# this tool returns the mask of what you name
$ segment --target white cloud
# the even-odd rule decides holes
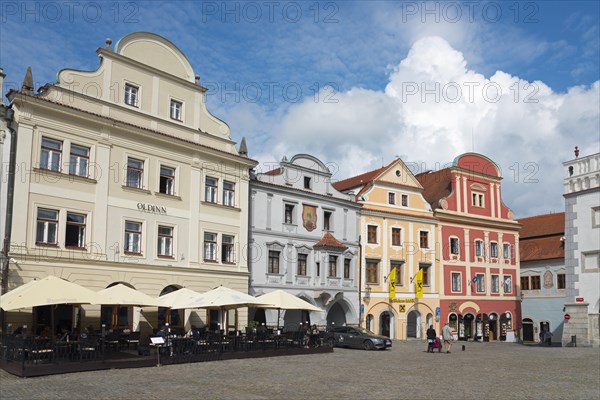
[[[249,150],[260,160],[303,152],[311,153],[339,168],[335,177],[340,179],[378,167],[400,154],[405,161],[420,163],[423,169],[435,169],[450,162],[461,153],[474,150],[488,156],[500,165],[504,178],[503,185],[504,201],[520,217],[564,209],[562,194],[562,162],[573,157],[572,149],[577,144],[582,150],[582,155],[598,152],[600,81],[589,87],[573,87],[566,93],[556,93],[541,81],[529,82],[499,70],[489,78],[468,68],[463,54],[450,46],[447,41],[439,37],[426,37],[415,42],[408,54],[389,75],[389,82],[383,92],[356,88],[335,95],[337,104],[307,98],[303,103],[290,105],[277,120],[268,120],[274,130],[268,147]]]

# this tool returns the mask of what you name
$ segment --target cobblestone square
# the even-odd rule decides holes
[[[210,362],[149,368],[111,370],[31,378],[18,378],[0,370],[0,398],[5,399],[165,399],[182,398],[197,399],[485,399],[600,399],[600,349],[527,346],[509,343],[468,343],[458,342],[453,346],[451,354],[439,353],[429,354],[425,352],[426,344],[419,341],[395,342],[390,351],[366,351],[335,348],[334,353]]]

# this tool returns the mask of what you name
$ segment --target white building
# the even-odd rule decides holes
[[[596,347],[600,346],[600,325],[599,321],[600,305],[600,153],[578,158],[579,151],[576,147],[576,159],[564,162],[564,194],[566,207],[565,230],[565,263],[567,274],[567,287],[565,313],[569,315],[569,320],[565,319],[565,323],[563,335],[563,345],[570,343],[572,336],[576,336],[577,345],[590,345]]]
[[[249,257],[251,275],[250,288],[251,294],[257,295],[264,294],[276,289],[282,289],[303,299],[321,308],[322,312],[287,311],[280,314],[279,326],[294,331],[300,322],[323,325],[357,324],[359,318],[358,277],[358,204],[354,202],[352,196],[340,193],[331,184],[331,171],[321,161],[310,155],[298,154],[288,161],[285,157],[278,168],[258,175],[250,182],[251,192],[250,220],[251,238]],[[254,319],[272,326],[277,326],[277,311],[267,311],[257,310]]]
[[[153,297],[184,287],[203,293],[221,284],[247,293],[249,271],[246,262],[249,172],[257,163],[247,157],[245,150],[238,152],[227,124],[210,114],[205,106],[205,91],[188,60],[177,47],[163,37],[149,33],[133,33],[122,38],[113,49],[108,39],[105,47],[97,50],[101,65],[94,71],[60,70],[56,83],[45,85],[34,95],[31,71],[27,74],[22,89],[9,91],[10,109],[14,111],[12,126],[17,132],[17,177],[14,189],[15,207],[8,268],[2,283],[5,289],[11,290],[33,279],[54,275],[97,291],[117,283],[124,283]],[[215,325],[219,319],[218,312],[168,310],[163,308],[112,307],[78,306],[57,306],[55,329],[74,329],[91,325],[98,330],[101,322],[112,328],[140,330],[147,333],[165,323],[183,330],[191,324]],[[9,313],[6,321],[28,325],[35,331],[49,325],[49,306]],[[227,312],[227,328],[244,323],[247,315]]]

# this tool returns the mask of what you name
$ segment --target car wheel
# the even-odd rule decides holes
[[[334,338],[329,338],[326,343],[327,343],[328,346],[333,347],[334,347],[335,343],[335,342]]]
[[[372,341],[368,340],[365,340],[363,344],[363,348],[366,350],[373,350],[375,347]]]

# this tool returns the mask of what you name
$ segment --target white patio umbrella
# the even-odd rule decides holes
[[[22,308],[61,304],[100,304],[103,298],[95,292],[82,286],[54,276],[48,276],[41,279],[31,281],[17,288],[6,293],[0,297],[0,307],[6,311],[14,310]]]
[[[201,293],[186,288],[182,288],[175,291],[163,295],[158,298],[159,306],[164,307],[175,309],[181,309],[185,308],[196,299],[203,295]]]
[[[94,304],[111,305],[120,305],[143,306],[159,306],[160,304],[158,300],[146,294],[123,284],[118,284],[96,292],[98,296],[101,297],[100,302]]]
[[[260,308],[278,309],[277,321],[278,329],[279,327],[280,313],[282,309],[285,310],[304,310],[309,311],[322,312],[323,310],[285,291],[279,289],[257,297],[257,299],[265,303],[271,303],[273,306],[264,306]]]

